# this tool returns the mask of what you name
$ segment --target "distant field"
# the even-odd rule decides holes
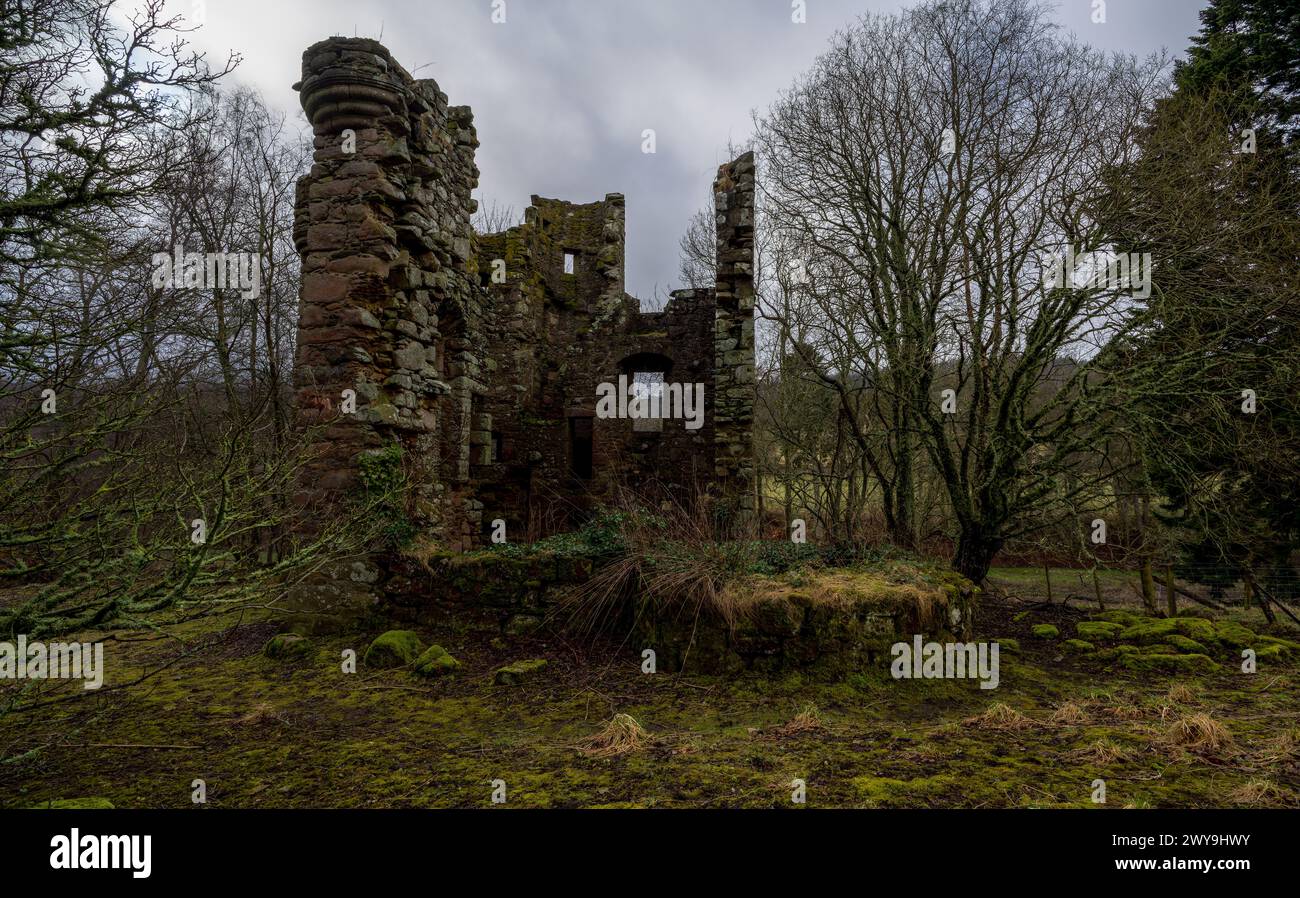
[[[990,581],[996,585],[1025,597],[1043,598],[1046,594],[1048,573],[1041,567],[994,566],[989,575]],[[1090,599],[1095,595],[1091,569],[1050,568],[1050,580],[1054,599],[1061,600],[1067,595],[1080,595]],[[1133,571],[1099,570],[1097,574],[1105,597],[1109,597],[1113,593],[1132,593],[1129,584],[1137,584],[1137,573]]]

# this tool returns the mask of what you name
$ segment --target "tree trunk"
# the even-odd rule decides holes
[[[986,578],[993,559],[1001,547],[1003,540],[987,536],[977,530],[963,530],[959,536],[955,554],[951,567],[977,585],[982,584]]]
[[[1174,574],[1172,565],[1165,565],[1165,586],[1168,610],[1169,617],[1175,617],[1178,613]]]
[[[895,503],[896,523],[895,532],[891,534],[895,542],[903,548],[912,550],[916,545],[915,503],[911,435],[905,429],[899,434],[895,474]]]
[[[1159,611],[1151,560],[1147,556],[1141,560],[1140,571],[1141,588],[1144,605],[1148,613],[1153,616],[1157,616]]]
[[[1246,607],[1248,608],[1252,599],[1257,600],[1260,607],[1267,621],[1271,624],[1276,623],[1276,617],[1267,599],[1261,595],[1256,595],[1256,589],[1253,569],[1247,568],[1244,577],[1243,589]]]

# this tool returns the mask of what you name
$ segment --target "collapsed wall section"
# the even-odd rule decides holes
[[[589,491],[594,475],[607,461],[595,451],[593,404],[597,376],[636,304],[624,292],[624,196],[611,193],[599,202],[577,204],[534,196],[521,224],[501,233],[479,237],[477,266],[493,313],[487,337],[492,379],[485,402],[492,416],[494,449],[489,463],[475,471],[480,497],[494,515],[506,521],[508,533],[531,537],[573,526],[590,508]]]
[[[500,510],[510,532],[536,535],[562,530],[583,520],[596,506],[616,500],[625,487],[644,499],[691,503],[703,493],[713,471],[712,417],[714,300],[712,290],[678,291],[661,311],[641,312],[639,301],[624,291],[624,197],[611,193],[601,202],[578,204],[534,196],[521,224],[502,233],[480,237],[478,267],[494,311],[488,346],[494,378],[486,399],[493,416],[497,451],[491,466],[475,472],[486,507]],[[652,377],[687,390],[697,383],[703,394],[697,421],[675,418],[646,422],[598,414],[598,387],[640,377]]]

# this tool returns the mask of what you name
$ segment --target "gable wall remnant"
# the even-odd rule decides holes
[[[300,500],[324,508],[355,496],[362,457],[400,444],[410,484],[408,513],[415,526],[455,549],[483,544],[495,519],[505,520],[511,542],[568,528],[625,487],[689,504],[705,494],[730,515],[754,510],[753,415],[753,157],[749,154],[720,168],[714,190],[718,225],[718,277],[715,289],[677,291],[661,311],[645,312],[625,288],[625,198],[616,192],[587,205],[534,196],[521,224],[499,234],[475,235],[470,223],[479,173],[473,159],[478,142],[469,108],[451,106],[433,80],[412,78],[375,40],[333,37],[304,52],[300,99],[316,134],[313,166],[298,184],[294,237],[304,263],[295,382],[301,424],[317,434],[317,452],[299,487]],[[667,382],[704,385],[703,427],[691,429],[679,418],[649,424],[597,416],[597,384],[654,371]]]

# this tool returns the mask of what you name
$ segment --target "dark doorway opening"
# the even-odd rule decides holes
[[[571,417],[569,421],[570,467],[572,474],[581,480],[590,480],[593,473],[593,419],[589,417]]]

